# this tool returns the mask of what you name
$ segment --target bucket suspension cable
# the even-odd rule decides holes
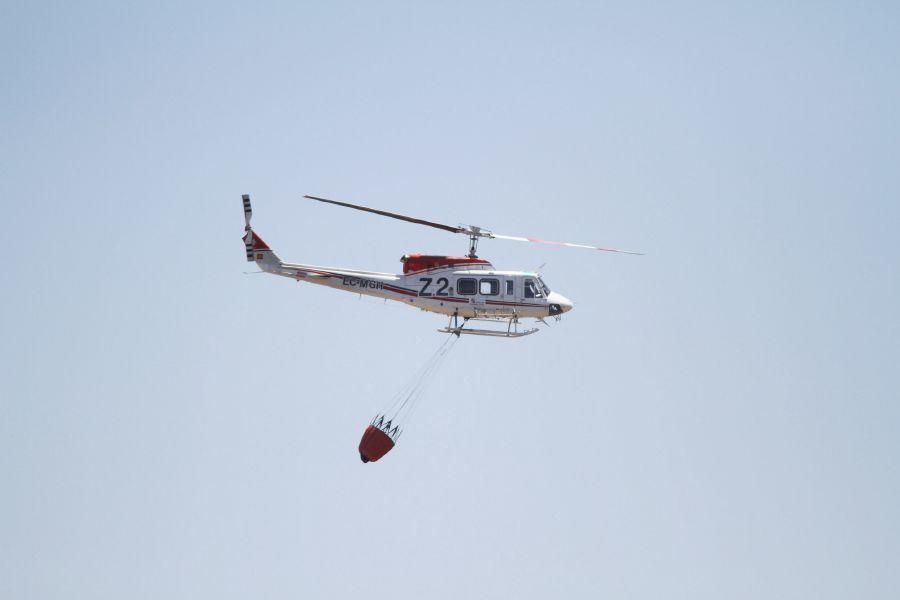
[[[451,348],[456,344],[456,336],[448,336],[420,369],[414,377],[410,379],[397,395],[393,403],[383,413],[395,422],[411,410],[423,393],[426,386],[438,369]]]
[[[450,351],[458,341],[458,336],[451,335],[444,345],[437,351],[437,357],[435,362],[429,372],[420,379],[417,394],[409,403],[407,412],[402,417],[405,422],[409,422],[420,404],[419,399],[425,392],[432,381],[435,374],[438,372]]]

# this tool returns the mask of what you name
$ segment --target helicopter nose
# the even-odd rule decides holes
[[[551,292],[548,298],[550,308],[549,311],[550,316],[557,316],[569,311],[573,308],[573,303],[567,298],[556,292]]]

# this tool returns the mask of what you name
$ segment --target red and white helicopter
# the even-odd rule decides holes
[[[255,262],[263,272],[351,292],[400,302],[419,309],[449,316],[448,326],[437,331],[458,335],[469,334],[508,338],[522,337],[536,332],[537,327],[519,331],[519,320],[534,319],[543,322],[545,317],[559,317],[573,308],[573,303],[560,293],[551,291],[540,275],[534,272],[498,270],[489,262],[475,255],[479,238],[533,242],[635,255],[642,253],[587,245],[497,234],[476,226],[451,226],[358,205],[307,195],[308,199],[359,210],[469,236],[469,253],[465,256],[409,254],[402,257],[403,273],[398,274],[291,263],[282,261],[251,227],[252,208],[249,195],[243,195],[246,259]],[[470,320],[505,323],[506,330],[466,328]]]

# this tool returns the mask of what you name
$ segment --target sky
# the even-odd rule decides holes
[[[900,168],[900,8],[890,2],[221,3],[8,2],[0,7],[0,196],[7,226],[0,323],[0,598],[623,598],[628,599],[895,598],[900,573],[900,318]],[[515,340],[462,338],[436,374],[397,447],[378,463],[361,464],[356,450],[363,428],[440,346],[443,317],[279,278],[246,274],[240,195],[252,194],[255,230],[287,261],[397,272],[405,252],[464,254],[463,237],[304,200],[302,194],[318,194],[443,222],[471,224],[506,233],[645,251],[642,258],[485,240],[479,251],[500,269],[540,269],[551,288],[574,300],[575,309],[535,335]]]

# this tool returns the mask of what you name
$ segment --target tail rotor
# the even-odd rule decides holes
[[[251,226],[250,224],[252,216],[252,208],[249,194],[244,194],[242,197],[245,219],[245,234],[243,238],[245,244],[247,262],[253,262],[255,261],[253,244],[254,246],[254,238]]]
[[[250,199],[250,197],[247,193],[242,196],[245,218],[245,230],[250,230],[250,223],[252,216],[252,209]]]
[[[246,260],[249,262],[273,262],[277,262],[280,260],[274,254],[266,243],[255,233],[250,224],[252,216],[252,208],[249,195],[245,194],[242,197],[245,219],[245,234],[243,237],[246,253]]]

